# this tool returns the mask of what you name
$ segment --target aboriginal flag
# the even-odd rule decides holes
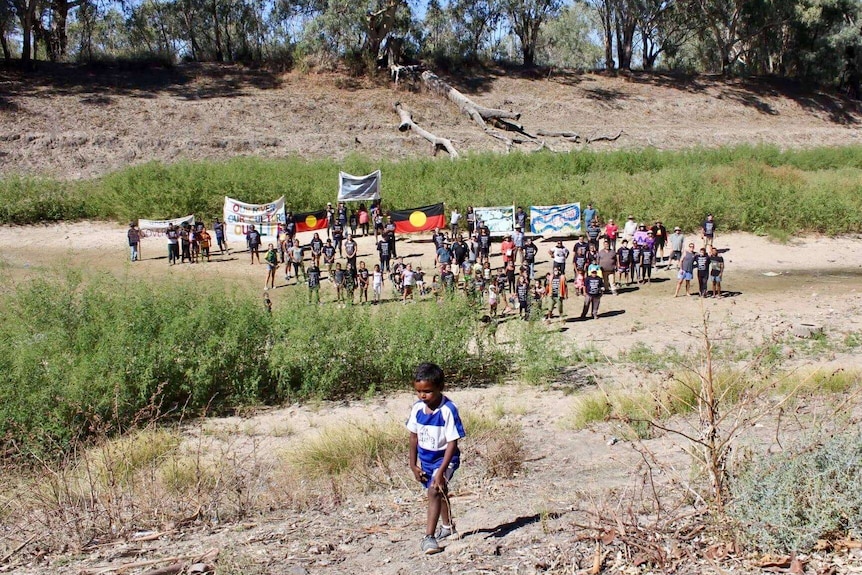
[[[441,228],[445,227],[445,222],[444,207],[443,203],[438,203],[433,205],[417,208],[410,210],[393,210],[390,212],[391,220],[395,225],[396,232],[401,233],[411,233],[432,230],[437,227]]]
[[[294,220],[296,224],[296,231],[299,232],[313,231],[323,229],[327,227],[326,210],[321,210],[319,211],[294,214]]]

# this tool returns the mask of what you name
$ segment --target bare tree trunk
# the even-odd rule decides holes
[[[11,52],[6,36],[5,32],[0,32],[0,46],[1,44],[4,56],[4,62],[7,67],[11,64]]]
[[[217,0],[212,0],[212,13],[215,37],[216,51],[216,62],[224,62],[224,54],[222,46],[222,42],[221,31],[218,14],[218,4]]]
[[[394,107],[399,116],[401,122],[398,128],[402,133],[411,130],[428,141],[433,145],[433,155],[435,155],[441,150],[446,151],[452,159],[458,158],[460,156],[449,139],[441,138],[427,131],[415,124],[409,111],[403,108],[400,103],[396,103]]]
[[[430,91],[439,95],[445,97],[457,105],[463,114],[469,117],[481,127],[485,129],[487,120],[496,119],[510,119],[517,120],[521,117],[519,113],[498,109],[487,108],[475,103],[466,96],[446,83],[435,74],[429,71],[422,72],[421,78]]]
[[[403,0],[389,0],[386,7],[376,12],[368,13],[367,18],[367,36],[365,48],[366,53],[376,60],[378,58],[381,45],[388,35],[394,24],[397,11]]]

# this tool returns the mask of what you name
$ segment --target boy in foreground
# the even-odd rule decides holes
[[[453,536],[456,532],[451,520],[448,498],[448,482],[460,464],[459,439],[466,435],[456,406],[443,394],[444,384],[444,373],[440,367],[432,363],[422,363],[417,367],[413,385],[419,400],[412,407],[406,426],[410,432],[409,465],[417,481],[421,482],[428,489],[428,504],[425,536],[420,544],[424,554],[433,554],[442,551],[437,540]],[[438,520],[442,521],[438,530]]]

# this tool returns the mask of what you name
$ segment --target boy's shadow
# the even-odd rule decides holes
[[[532,524],[538,523],[544,519],[557,519],[564,514],[560,512],[553,512],[543,515],[537,514],[519,517],[512,521],[500,524],[496,527],[475,529],[461,534],[461,539],[480,534],[486,534],[485,539],[504,537],[516,530]]]

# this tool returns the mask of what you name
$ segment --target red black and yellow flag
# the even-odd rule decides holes
[[[327,227],[326,210],[319,210],[321,211],[294,214],[294,219],[296,223],[296,231],[299,232],[313,231],[323,229]]]
[[[441,228],[445,227],[445,223],[444,207],[443,203],[438,203],[433,205],[417,208],[410,210],[392,210],[390,213],[392,221],[395,225],[396,232],[401,233],[411,233],[432,230],[437,227]]]

